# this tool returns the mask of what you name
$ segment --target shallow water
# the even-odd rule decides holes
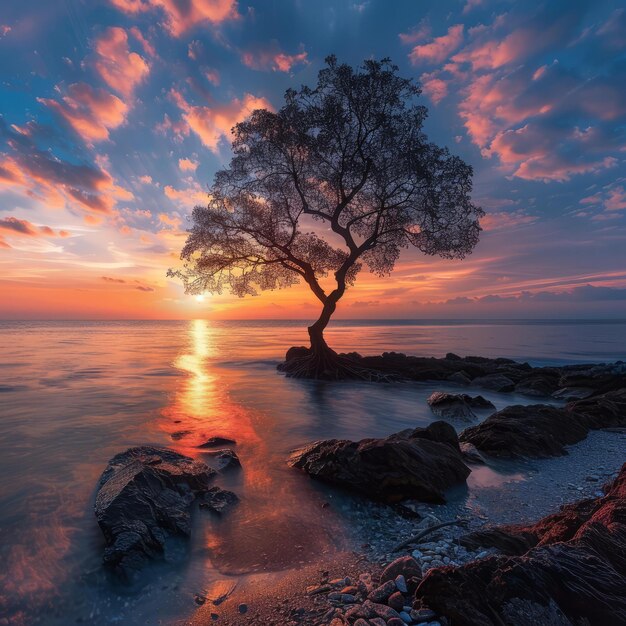
[[[190,322],[0,322],[0,547],[0,615],[17,624],[69,624],[79,619],[92,624],[166,622],[193,612],[193,593],[207,588],[214,580],[233,579],[248,573],[279,571],[297,566],[345,546],[345,518],[323,506],[328,491],[285,466],[288,450],[314,439],[377,436],[428,423],[434,419],[424,400],[440,385],[410,384],[326,383],[285,379],[274,368],[288,346],[305,344],[304,322],[213,322],[198,320]],[[234,437],[244,470],[217,481],[241,495],[241,504],[222,522],[198,511],[190,545],[173,546],[167,557],[172,562],[146,573],[145,587],[127,592],[107,580],[100,565],[102,540],[91,510],[96,482],[109,457],[133,445],[156,443],[201,457],[195,446],[211,434]],[[626,323],[478,323],[338,322],[328,332],[329,343],[339,350],[356,350],[366,355],[391,350],[442,357],[449,349],[461,354],[512,357],[536,364],[611,361],[626,357]],[[474,471],[464,498],[475,502],[487,516],[501,504],[493,494],[527,478],[530,469],[511,465]],[[499,407],[531,400],[510,394],[483,393]],[[189,434],[174,442],[171,434],[187,430]]]

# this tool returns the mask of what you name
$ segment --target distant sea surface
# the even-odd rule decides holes
[[[0,563],[0,616],[8,616],[9,624],[68,624],[153,623],[184,618],[193,608],[193,595],[217,578],[245,576],[295,567],[341,545],[343,520],[330,512],[320,516],[325,490],[286,466],[285,459],[292,448],[319,438],[357,438],[386,435],[404,428],[425,425],[434,419],[424,401],[437,386],[425,384],[324,383],[286,379],[274,369],[289,346],[307,344],[306,322],[299,321],[194,321],[44,322],[0,322]],[[223,522],[198,513],[185,555],[166,555],[171,564],[155,569],[152,583],[130,596],[107,580],[101,568],[102,538],[92,513],[95,485],[109,458],[131,446],[153,443],[198,456],[197,444],[216,433],[236,439],[244,470],[218,482],[242,496],[240,506]],[[337,350],[373,354],[390,351],[440,357],[449,352],[518,359],[539,365],[626,360],[626,320],[552,321],[335,321],[326,333],[329,344]],[[511,394],[484,393],[499,407],[531,400]],[[467,498],[482,488],[474,485]]]

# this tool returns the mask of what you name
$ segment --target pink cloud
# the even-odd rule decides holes
[[[606,210],[612,211],[616,211],[626,209],[626,192],[623,186],[617,186],[609,191],[606,199],[604,203]]]
[[[463,9],[463,15],[467,14],[475,8],[483,5],[485,0],[467,0],[465,5]]]
[[[177,216],[171,216],[165,213],[161,213],[159,216],[159,221],[164,225],[172,228],[173,229],[178,229],[183,221]]]
[[[464,26],[460,23],[449,28],[447,34],[439,37],[434,38],[430,43],[415,46],[409,55],[411,62],[415,65],[422,63],[439,63],[447,59],[449,55],[459,48],[463,41],[463,36]]]
[[[521,210],[511,212],[502,211],[492,213],[488,213],[480,220],[480,224],[484,231],[509,230],[518,227],[534,223],[539,217],[530,215]]]
[[[187,0],[183,2],[179,0],[111,0],[112,4],[125,13],[132,14],[157,9],[162,10],[165,16],[165,26],[171,35],[178,37],[188,30],[196,26],[207,22],[216,25],[226,21],[233,20],[239,17],[236,0]]]
[[[119,27],[109,27],[96,41],[95,47],[98,58],[95,65],[97,70],[104,81],[112,88],[127,97],[131,97],[137,85],[145,80],[149,72],[149,67],[145,60],[138,54],[129,50],[127,31]]]
[[[132,26],[129,31],[141,45],[145,53],[146,54],[151,57],[156,57],[157,53],[155,47],[147,40],[137,26]]]
[[[281,51],[275,42],[268,47],[249,51],[244,51],[241,56],[242,63],[251,69],[260,70],[268,70],[285,72],[289,72],[294,66],[308,63],[307,56],[307,52],[303,50],[299,53],[291,55],[285,53]]]
[[[411,45],[428,39],[431,35],[431,28],[427,19],[422,19],[418,25],[418,26],[406,33],[399,33],[400,42],[406,45]]]
[[[183,208],[187,207],[188,208],[197,205],[206,205],[208,201],[208,193],[197,183],[191,183],[188,187],[179,190],[171,186],[165,186],[164,191],[166,197]]]
[[[94,164],[77,164],[63,160],[46,151],[39,150],[32,142],[27,134],[22,134],[19,141],[10,135],[7,144],[14,151],[0,160],[0,188],[6,188],[43,204],[47,207],[61,208],[63,207],[103,213],[111,213],[118,201],[128,201],[133,199],[132,193],[118,185],[107,170],[107,163],[105,159],[96,156]]]
[[[236,98],[229,103],[210,107],[200,106],[194,106],[187,103],[179,92],[173,91],[171,96],[183,112],[183,118],[191,130],[198,135],[204,145],[214,152],[218,152],[220,140],[230,138],[231,129],[239,122],[246,118],[257,108],[272,109],[271,105],[264,97],[257,97],[247,93],[241,100]]]
[[[106,140],[109,136],[109,131],[118,127],[124,122],[128,107],[121,99],[100,88],[93,88],[85,83],[73,83],[67,89],[67,94],[61,97],[61,102],[52,99],[38,98],[39,101],[58,114],[88,143]]]
[[[49,226],[41,225],[36,225],[26,220],[10,216],[4,218],[0,218],[0,247],[5,248],[11,248],[11,246],[5,239],[5,237],[59,237],[64,238],[69,236],[68,232],[64,230],[60,230],[56,231]]]
[[[179,168],[183,171],[195,171],[200,163],[191,159],[183,158],[178,161]]]
[[[438,103],[448,94],[448,87],[446,82],[437,75],[437,73],[424,73],[420,78],[420,80],[423,92],[431,99],[434,104]]]

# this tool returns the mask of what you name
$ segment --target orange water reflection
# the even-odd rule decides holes
[[[240,504],[222,519],[203,513],[198,524],[203,541],[194,547],[200,555],[205,554],[221,573],[234,575],[265,571],[274,571],[311,561],[333,548],[336,539],[340,534],[334,514],[322,507],[324,494],[312,488],[308,479],[287,467],[281,445],[277,445],[281,429],[274,416],[245,408],[231,399],[231,387],[242,383],[241,373],[235,366],[225,367],[217,364],[219,337],[226,329],[213,327],[208,320],[195,320],[189,324],[187,344],[173,365],[186,374],[171,402],[163,411],[159,426],[172,440],[172,446],[182,452],[211,464],[211,456],[196,447],[211,436],[224,436],[238,441],[235,448],[242,465],[242,470],[232,470],[217,477],[215,484],[236,492],[240,498]],[[317,511],[315,516],[310,515],[311,509]]]

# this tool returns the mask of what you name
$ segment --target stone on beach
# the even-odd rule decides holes
[[[95,503],[95,514],[106,541],[103,562],[122,577],[129,579],[150,559],[162,554],[167,538],[174,535],[189,536],[191,531],[190,518],[190,506],[196,497],[208,489],[209,482],[215,472],[204,463],[165,448],[143,446],[130,449],[113,457],[101,477]]]
[[[403,431],[382,439],[364,439],[358,442],[343,440],[330,440],[318,441],[293,452],[289,460],[290,466],[303,470],[314,478],[359,492],[371,498],[389,502],[395,502],[407,498],[437,503],[445,502],[444,491],[450,487],[464,483],[471,470],[464,464],[455,429],[445,422],[437,421],[426,427]]]

